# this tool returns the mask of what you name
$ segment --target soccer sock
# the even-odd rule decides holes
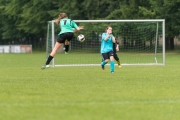
[[[53,58],[50,54],[46,62],[46,66],[47,65],[50,63]]]
[[[110,68],[111,72],[114,72],[114,61],[111,61],[110,64]]]
[[[120,65],[120,61],[118,60],[117,59],[117,64]]]
[[[68,52],[69,50],[69,45],[65,45],[65,52]]]

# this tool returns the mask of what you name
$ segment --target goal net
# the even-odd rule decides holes
[[[116,38],[120,45],[120,49],[117,54],[120,60],[122,66],[129,65],[165,65],[165,19],[154,19],[152,20],[73,20],[79,25],[84,26],[84,30],[81,31],[75,34],[74,38],[71,40],[68,54],[65,54],[64,50],[64,46],[61,47],[51,63],[53,67],[60,66],[100,66],[101,60],[102,62],[102,57],[100,53],[101,40],[101,36],[107,26],[111,26],[113,29],[113,34]],[[46,47],[47,58],[48,57],[53,48],[57,38],[57,34],[59,33],[59,25],[55,25],[54,21],[49,21],[48,25]],[[85,35],[85,42],[79,42],[76,37],[80,34]]]

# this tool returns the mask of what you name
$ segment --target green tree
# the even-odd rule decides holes
[[[2,33],[2,39],[13,39],[17,37],[20,37],[22,33],[22,31],[19,31],[16,26],[19,18],[19,10],[18,8],[20,7],[17,7],[14,0],[10,1],[0,1],[4,3],[2,4],[1,2],[1,7],[0,7],[2,15],[1,13],[1,15],[2,23],[1,21],[2,25],[1,29]]]
[[[93,1],[85,0],[52,0],[54,1],[45,0],[0,0],[0,21],[1,19],[0,28],[0,39],[6,40],[13,39],[19,39],[24,37],[28,37],[30,36],[35,43],[38,39],[46,36],[47,28],[47,21],[49,21],[57,18],[60,12],[66,12],[71,19],[82,20],[87,20],[108,19],[166,19],[166,36],[167,44],[172,50],[174,47],[173,38],[179,35],[180,31],[180,12],[179,8],[180,4],[180,0],[120,0],[114,0],[113,2],[109,0],[91,0]],[[89,24],[89,28],[96,29],[96,27],[101,27],[100,25],[95,27]]]
[[[180,0],[150,0],[151,4],[153,7],[156,14],[156,18],[161,18],[165,19],[166,23],[166,48],[168,49],[172,49],[170,50],[174,49],[174,37],[179,35],[180,33],[180,10],[179,8],[180,4]]]

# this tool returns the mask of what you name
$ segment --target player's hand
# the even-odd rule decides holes
[[[79,29],[84,29],[84,26],[79,26]]]
[[[110,38],[112,36],[109,34],[107,34],[108,38]]]
[[[116,51],[119,51],[119,47],[116,47]]]
[[[77,26],[79,27],[75,30],[73,31],[76,32],[77,32],[85,28],[83,27],[85,26]]]

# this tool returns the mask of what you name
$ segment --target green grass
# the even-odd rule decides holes
[[[166,54],[166,66],[124,66],[121,68],[115,67],[115,74],[111,74],[107,65],[104,71],[99,67],[63,67],[51,68],[43,70],[39,68],[45,63],[45,53],[21,54],[0,54],[0,119],[3,120],[180,120],[179,110],[180,112],[180,53],[176,52],[177,53],[170,53]]]

